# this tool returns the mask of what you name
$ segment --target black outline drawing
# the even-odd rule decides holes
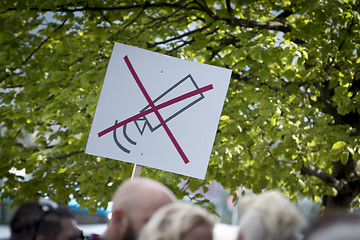
[[[135,124],[140,134],[143,135],[144,132],[146,128],[147,125],[152,133],[153,132],[159,128],[161,127],[161,123],[153,127],[150,123],[146,116],[145,116],[140,118],[133,121]],[[182,83],[188,79],[192,82],[195,88],[195,90],[199,89],[198,85],[197,84],[191,75],[192,74],[189,74],[185,77],[168,89],[154,100],[153,101],[154,104]],[[167,122],[174,118],[206,97],[204,95],[203,93],[199,93],[199,97],[167,118],[163,121]],[[121,150],[127,153],[130,153],[130,150],[126,148],[119,142],[117,138],[116,129],[114,129],[113,132],[113,137],[116,144]],[[134,141],[127,135],[126,130],[127,125],[126,123],[123,127],[123,134],[126,140],[133,145],[136,145],[136,142]],[[149,108],[151,108],[149,104],[139,112],[143,112]],[[138,122],[140,121],[145,121],[144,125],[141,128]],[[119,120],[115,120],[115,124],[117,124]]]

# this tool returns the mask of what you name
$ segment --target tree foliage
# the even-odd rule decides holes
[[[256,0],[252,1],[218,0],[178,0],[120,1],[88,0],[82,1],[4,0],[0,8],[0,128],[0,176],[4,179],[1,188],[1,198],[15,199],[15,204],[39,196],[48,196],[56,200],[66,202],[71,194],[84,207],[94,208],[107,205],[116,186],[131,175],[132,165],[118,161],[85,155],[84,151],[101,86],[114,41],[185,59],[232,69],[233,73],[205,181],[188,179],[186,187],[193,190],[216,180],[234,193],[239,186],[258,192],[273,188],[282,189],[291,199],[304,195],[318,202],[322,197],[325,205],[359,206],[358,197],[360,190],[360,177],[358,167],[360,156],[359,140],[360,136],[360,61],[358,54],[360,40],[359,5],[356,0]],[[180,197],[188,194],[177,187],[183,176],[145,168],[141,174],[163,181]],[[25,171],[31,178],[15,174],[14,169]]]

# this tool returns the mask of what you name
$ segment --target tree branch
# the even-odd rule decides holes
[[[334,89],[331,89],[327,80],[322,81],[314,80],[313,85],[318,89],[320,93],[319,100],[318,102],[312,101],[309,97],[311,104],[312,104],[319,107],[322,111],[323,112],[330,115],[334,118],[335,122],[335,125],[341,125],[348,124],[352,127],[356,129],[356,135],[360,137],[360,123],[358,120],[360,116],[360,114],[356,112],[351,112],[345,115],[343,115],[339,114],[336,107],[332,104],[331,100],[334,94]]]
[[[245,19],[234,19],[232,20],[236,26],[238,26],[250,28],[254,28],[256,27],[260,29],[274,30],[281,31],[285,33],[290,32],[292,29],[292,27],[288,24],[277,21],[261,22],[254,21]]]
[[[177,40],[181,39],[186,36],[188,36],[197,32],[201,32],[201,31],[205,30],[213,24],[211,23],[210,23],[205,26],[201,28],[198,28],[192,31],[187,32],[181,35],[179,35],[175,37],[159,42],[156,42],[152,44],[150,42],[150,47],[153,47],[160,44],[164,44]]]
[[[142,9],[135,17],[134,19],[133,19],[125,25],[122,29],[123,32],[128,26],[129,26],[135,22],[141,15],[142,13],[143,15],[144,9]]]
[[[12,68],[10,71],[13,72],[17,69],[19,68],[30,60],[35,53],[51,38],[49,35],[48,37],[43,40],[26,58],[26,59],[23,60],[21,64],[17,67]],[[53,31],[55,32],[65,25],[65,24],[68,19],[66,19]],[[0,83],[7,79],[11,74],[7,73],[7,74],[4,78],[0,80]]]
[[[303,164],[301,168],[301,174],[306,175],[312,176],[316,177],[321,180],[328,185],[332,187],[333,187],[339,191],[344,188],[345,184],[347,184],[347,182],[343,181],[339,181],[339,180],[333,177],[321,169],[311,164],[308,164],[308,166],[306,166]]]
[[[51,161],[54,160],[68,158],[68,157],[84,152],[82,151],[74,151],[76,152],[72,152],[67,154],[61,155],[54,157],[50,157],[47,159]]]
[[[203,1],[204,5],[201,4],[196,0],[193,2],[195,3],[199,6],[201,10],[211,17],[215,19],[219,19],[216,15],[216,14],[211,11],[211,10],[207,5],[205,1]]]
[[[127,10],[143,8],[145,9],[150,8],[159,8],[163,7],[176,8],[185,8],[188,6],[178,3],[150,3],[146,2],[142,4],[136,4],[138,5],[131,4],[124,6],[113,6],[109,7],[99,6],[84,6],[76,7],[74,4],[72,7],[64,6],[57,6],[54,11],[54,8],[49,8],[31,7],[27,10],[33,11],[48,12],[72,12],[93,11],[104,11],[123,10]],[[15,11],[19,9],[13,8],[9,8],[0,13],[3,13],[9,11]],[[199,10],[198,8],[192,7],[188,9],[195,9]]]
[[[276,15],[276,19],[280,20],[284,20],[285,19],[294,13],[292,12],[294,11],[289,10],[286,10],[282,11],[277,17]]]
[[[100,14],[106,22],[108,22],[111,26],[112,24],[112,23],[106,16],[103,12],[104,11],[99,11]]]
[[[232,19],[233,15],[233,9],[231,8],[231,4],[230,0],[226,0],[226,4],[227,10],[229,13]]]
[[[248,83],[251,78],[251,75],[250,74],[246,75],[240,75],[240,74],[233,71],[231,75],[231,79],[235,79],[239,81],[243,81]]]
[[[114,6],[110,7],[98,6],[94,7],[94,6],[69,7],[59,6],[55,9],[50,9],[35,7],[30,7],[29,9],[30,11],[53,12],[71,12],[94,11],[104,11],[127,10],[136,9],[165,8],[182,9],[200,11],[204,12],[208,15],[215,20],[225,20],[228,24],[238,26],[250,28],[254,28],[256,27],[261,29],[274,30],[281,31],[285,33],[291,31],[292,29],[290,25],[279,21],[259,22],[245,19],[227,18],[221,18],[214,13],[206,4],[205,1],[203,5],[197,1],[187,4],[181,4],[180,2],[174,3],[150,3],[146,2],[143,4],[120,6]],[[9,11],[15,11],[17,8],[9,8],[4,12]],[[227,11],[232,11],[230,5],[230,10],[227,2]]]

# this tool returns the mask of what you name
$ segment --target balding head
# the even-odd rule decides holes
[[[132,228],[136,238],[144,225],[159,208],[167,204],[174,202],[176,199],[175,195],[164,185],[156,181],[151,179],[138,177],[131,180],[127,180],[120,185],[114,195],[113,200],[113,218],[121,216],[127,219],[128,225],[126,228],[128,232]],[[111,240],[110,236],[105,234],[104,236]],[[116,219],[110,220],[116,222]],[[118,239],[125,239],[123,238],[115,238]]]
[[[169,200],[170,203],[176,200],[176,198],[172,192],[164,185],[152,179],[138,177],[131,180],[127,180],[122,183],[118,188],[114,195],[113,200],[113,209],[119,207],[127,210],[129,213],[133,211],[133,208],[138,208],[139,204],[150,200],[153,198],[158,198],[166,200]]]

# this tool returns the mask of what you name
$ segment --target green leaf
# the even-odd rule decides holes
[[[345,165],[347,162],[349,157],[349,153],[347,150],[345,153],[344,151],[341,155],[341,159],[340,157],[341,163]]]
[[[104,177],[108,177],[110,174],[110,173],[109,169],[105,166],[103,167],[102,167],[97,171],[100,176]]]
[[[334,143],[332,147],[332,150],[339,150],[343,148],[347,145],[347,143],[343,141],[337,141],[339,142]]]
[[[302,174],[301,169],[308,164],[328,173],[336,171],[333,162],[340,161],[344,164],[351,159],[359,162],[360,127],[356,120],[360,118],[360,98],[358,92],[360,61],[358,56],[359,42],[359,15],[357,1],[268,1],[231,1],[231,13],[223,1],[175,1],[157,0],[144,2],[139,0],[109,1],[73,1],[63,0],[51,1],[7,1],[1,5],[0,24],[0,117],[0,179],[9,179],[0,186],[2,200],[8,197],[17,204],[40,195],[67,202],[70,192],[82,206],[94,211],[100,206],[106,206],[119,183],[131,176],[132,164],[83,154],[114,42],[119,42],[190,61],[196,61],[232,70],[232,76],[214,142],[205,180],[191,179],[184,189],[179,188],[184,176],[144,167],[141,175],[165,182],[180,199],[188,195],[187,188],[202,195],[199,189],[209,183],[216,181],[233,194],[240,185],[257,193],[269,189],[279,189],[295,201],[298,195],[319,201],[324,195],[345,198],[343,188],[336,192],[315,175]],[[33,177],[28,181],[9,172],[10,168],[23,169]],[[199,87],[211,83],[213,75],[202,79],[194,75],[194,80]],[[154,97],[166,90],[167,83],[165,77],[154,92]],[[294,13],[285,19],[278,19],[273,15],[289,9]],[[189,109],[190,112],[208,102],[208,92],[204,94],[205,98]],[[181,79],[182,72],[191,73],[180,67],[172,73]],[[111,111],[123,111],[120,102],[114,102]],[[194,147],[203,139],[192,139],[188,145]],[[354,177],[344,170],[340,175],[346,179]],[[359,206],[358,196],[353,197],[354,206]],[[92,11],[95,6],[107,11]],[[74,13],[75,9],[82,9],[81,14]],[[360,187],[355,186],[354,192],[360,192]]]

